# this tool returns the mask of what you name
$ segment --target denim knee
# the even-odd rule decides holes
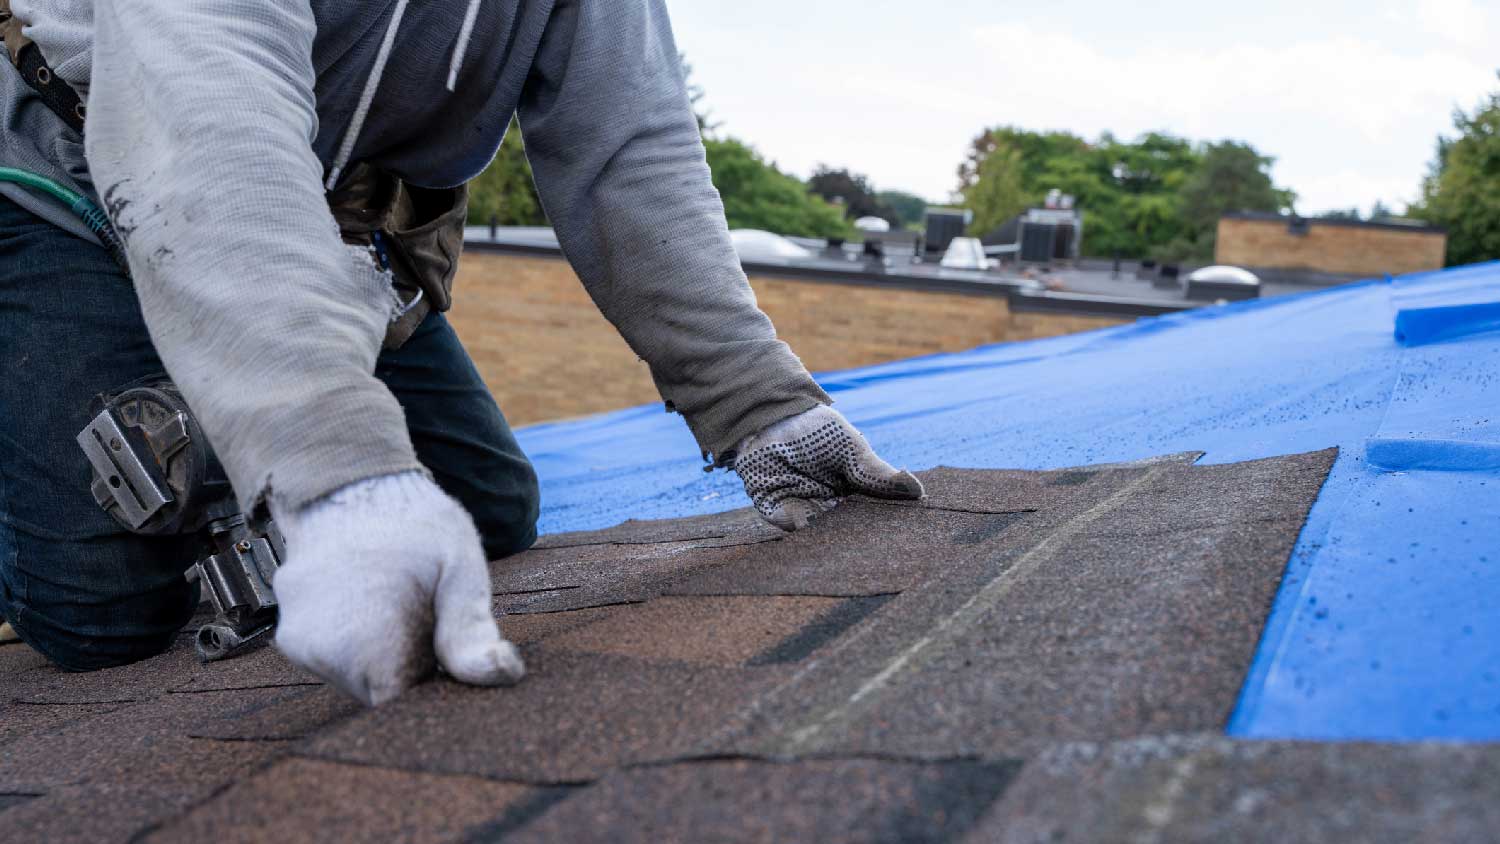
[[[531,547],[537,539],[537,525],[540,509],[540,492],[536,473],[529,463],[524,463],[508,472],[502,487],[485,496],[471,497],[467,504],[478,528],[487,558],[493,560],[516,554]]]
[[[85,672],[121,666],[147,659],[165,652],[175,641],[177,633],[192,616],[197,600],[197,586],[184,581],[180,589],[170,590],[175,594],[155,596],[172,617],[165,625],[143,631],[130,624],[116,626],[111,608],[73,608],[59,614],[59,608],[11,602],[4,614],[22,640],[60,668],[70,671]]]
[[[142,542],[140,537],[121,537],[114,541],[94,543],[49,542],[17,536],[23,571],[14,565],[0,572],[0,611],[25,642],[64,670],[89,671],[129,664],[155,656],[168,649],[198,608],[199,586],[186,580],[179,565],[164,565],[161,557],[144,563],[140,554],[141,546],[156,546],[157,553],[178,554],[183,544],[173,540]],[[84,567],[61,565],[62,577],[52,581],[45,576],[53,567],[37,557],[88,557],[88,564]],[[93,576],[108,571],[115,573],[112,577]]]

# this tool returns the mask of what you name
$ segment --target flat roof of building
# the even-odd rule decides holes
[[[1213,301],[1188,299],[1184,280],[1193,267],[1181,268],[1181,283],[1137,277],[1137,261],[1122,262],[1117,275],[1110,261],[1085,259],[1048,269],[1013,267],[983,271],[946,268],[931,260],[915,262],[898,247],[879,262],[862,255],[860,243],[847,244],[840,250],[821,248],[823,241],[801,238],[787,239],[807,249],[808,257],[759,257],[742,261],[746,274],[791,277],[804,280],[1007,297],[1015,310],[1060,312],[1102,316],[1151,316],[1213,305]],[[465,247],[475,251],[564,257],[552,229],[544,227],[503,227],[471,226],[466,229]],[[1300,293],[1356,279],[1322,274],[1273,273],[1261,277],[1260,298]]]
[[[1266,212],[1253,212],[1243,211],[1223,214],[1220,219],[1251,220],[1289,224],[1295,221],[1311,225],[1390,230],[1423,233],[1446,234],[1446,228],[1420,220],[1401,218],[1383,218],[1379,220],[1362,220],[1316,217],[1298,217]]]

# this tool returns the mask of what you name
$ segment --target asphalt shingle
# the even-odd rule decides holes
[[[1500,748],[1494,745],[1325,743],[1234,741],[1213,735],[1151,737],[1111,743],[1076,743],[1050,748],[1028,764],[1000,803],[972,831],[967,841],[1016,843],[1078,841],[1479,842],[1493,840],[1500,823]]]
[[[960,761],[926,764],[856,759],[781,763],[746,760],[711,761],[639,768],[616,772],[551,809],[510,840],[521,842],[693,842],[707,840],[723,842],[839,841],[850,842],[950,842],[970,827],[1007,787],[1019,763]]]
[[[6,840],[21,842],[46,842],[50,844],[99,844],[103,842],[123,842],[188,810],[197,802],[207,798],[221,782],[209,787],[193,783],[171,784],[164,786],[138,785],[116,782],[98,782],[89,784],[60,786],[8,808],[0,803],[0,820]],[[242,760],[230,759],[231,764]]]
[[[293,758],[281,761],[232,786],[224,794],[160,828],[144,840],[155,844],[217,842],[295,841],[315,837],[322,842],[408,842],[412,844],[453,841],[535,794],[535,788],[472,777],[441,776]]]
[[[547,639],[549,649],[636,657],[643,659],[730,666],[743,664],[795,636],[816,619],[842,603],[839,599],[815,597],[774,597],[738,596],[734,597],[663,598],[639,605],[622,607],[606,618]]]
[[[967,557],[956,556],[921,585],[898,596],[854,636],[745,713],[740,724],[701,747],[700,751],[787,756],[815,753],[937,758],[1022,752],[1063,740],[1121,737],[1160,731],[1192,731],[1222,726],[1232,708],[1301,520],[1263,520],[1261,510],[1242,505],[1237,471],[1259,479],[1269,468],[1247,463],[1236,469],[1165,465],[1100,473],[1074,489],[1110,492],[1058,521],[1039,511],[1031,529],[1000,533]],[[1288,499],[1281,512],[1307,512],[1313,498],[1335,455],[1322,452],[1274,461],[1285,475]],[[1196,500],[1185,489],[1213,498],[1241,520],[1175,531],[1174,504]],[[1101,541],[1096,533],[1119,521],[1161,525],[1164,531]]]
[[[43,792],[58,786],[150,783],[156,786],[173,787],[187,783],[227,783],[243,773],[246,767],[276,752],[274,746],[245,742],[222,742],[196,738],[192,735],[269,699],[286,694],[285,690],[257,690],[186,695],[164,695],[151,701],[110,707],[52,730],[38,731],[6,742],[0,754],[0,793]]]
[[[594,545],[619,546],[693,541],[704,542],[715,540],[734,543],[773,540],[782,536],[781,531],[767,524],[751,509],[746,508],[722,513],[667,520],[628,520],[616,526],[602,530],[570,533],[541,537],[535,545],[535,549],[573,548]]]
[[[899,507],[853,499],[818,518],[818,530],[800,532],[775,543],[705,552],[702,558],[715,564],[700,567],[692,574],[662,587],[662,593],[680,595],[815,595],[841,597],[889,594],[906,590],[925,581],[944,566],[971,554],[974,545],[991,540],[1023,519],[1022,514],[979,514],[911,507]]]
[[[525,649],[529,670],[526,681],[502,693],[444,682],[425,685],[380,708],[362,714],[308,742],[303,752],[322,759],[440,773],[471,774],[534,784],[563,784],[590,781],[621,765],[676,757],[688,751],[696,738],[711,733],[723,717],[780,676],[779,668],[730,668],[547,649],[546,643]]]
[[[956,840],[1234,839],[1273,830],[1280,839],[1460,840],[1496,827],[1493,748],[1246,744],[1217,738],[1233,705],[1288,556],[1334,456],[1321,452],[1240,464],[1196,467],[1191,454],[1127,465],[1041,472],[940,469],[924,474],[930,498],[919,505],[850,500],[795,536],[769,531],[747,511],[678,522],[633,522],[611,530],[557,538],[493,567],[496,609],[519,609],[502,623],[527,654],[529,677],[514,689],[471,689],[439,678],[376,710],[360,709],[266,648],[211,666],[199,665],[186,636],[164,657],[90,676],[58,673],[25,648],[0,648],[0,840],[413,840],[699,840]]]
[[[739,559],[746,549],[779,540],[779,531],[777,538],[750,543],[702,541],[608,545],[597,544],[537,549],[503,560],[492,567],[492,586],[502,610],[515,613],[557,612],[643,601],[659,596],[665,588],[703,569],[727,564]]]

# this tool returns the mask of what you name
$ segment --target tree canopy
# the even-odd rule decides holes
[[[734,139],[708,139],[704,141],[713,181],[724,202],[730,228],[756,228],[781,234],[817,237],[849,237],[856,233],[842,209],[811,193],[801,181],[776,169],[748,146]],[[547,225],[547,221],[535,188],[519,128],[513,124],[494,160],[484,172],[470,183],[469,223],[483,226],[493,221],[502,226]]]
[[[853,173],[846,169],[833,169],[820,164],[806,185],[810,191],[826,200],[842,207],[847,219],[854,220],[864,217],[877,217],[885,220],[894,228],[899,228],[902,223],[900,214],[880,198],[866,176]]]
[[[895,212],[903,226],[916,228],[922,226],[925,220],[926,209],[929,205],[927,200],[914,194],[897,190],[882,190],[876,194],[877,198]]]
[[[1212,258],[1218,219],[1225,213],[1236,211],[1256,211],[1273,212],[1292,205],[1295,196],[1289,191],[1276,189],[1267,171],[1274,159],[1259,154],[1249,144],[1233,141],[1205,144],[1200,150],[1200,159],[1179,190],[1183,228],[1180,239],[1168,244],[1164,250],[1169,258]]]
[[[842,210],[814,194],[799,180],[778,170],[747,145],[731,138],[721,140],[705,139],[705,146],[714,184],[722,197],[729,227],[760,229],[786,235],[817,237],[848,237],[855,232]]]
[[[1436,156],[1424,181],[1421,201],[1408,209],[1408,215],[1424,218],[1446,227],[1448,232],[1447,260],[1450,265],[1470,263],[1500,258],[1500,92],[1492,92],[1471,113],[1458,109],[1453,117],[1457,138],[1438,138]]]
[[[1292,204],[1292,193],[1274,188],[1268,173],[1272,160],[1239,141],[1199,144],[1164,133],[1149,133],[1127,143],[1107,133],[1092,143],[1068,132],[1036,132],[1004,125],[986,130],[975,139],[959,169],[959,190],[964,206],[975,212],[974,232],[983,234],[1028,207],[1039,204],[1052,188],[1073,196],[1085,215],[1083,251],[1087,254],[1201,260],[1211,259],[1218,218],[1223,212],[1238,210],[1277,211]]]
[[[746,144],[731,138],[714,138],[716,126],[703,103],[703,90],[690,79],[691,69],[684,58],[682,64],[691,102],[705,146],[714,185],[720,191],[730,228],[757,228],[785,235],[820,237],[850,237],[856,231],[845,218],[844,210],[811,193],[800,180],[781,172]],[[513,121],[496,157],[483,173],[470,182],[469,220],[470,224],[543,225],[547,223],[528,162],[519,126]],[[895,225],[898,217],[893,207],[876,198],[866,179],[841,171],[860,196],[860,212],[868,206],[883,209]]]
[[[524,152],[524,145],[518,125],[513,121],[496,156],[484,172],[470,182],[468,220],[470,224],[485,225],[493,221],[498,225],[511,226],[527,226],[546,225],[546,218],[534,186],[533,176]]]
[[[1024,186],[1023,154],[1016,148],[1006,146],[996,148],[976,164],[974,182],[965,194],[966,206],[975,213],[969,229],[971,234],[979,236],[1003,224],[1026,209],[1032,202],[1032,198]]]

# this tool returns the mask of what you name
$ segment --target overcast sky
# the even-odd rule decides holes
[[[956,183],[954,172],[970,140],[987,124],[1069,130],[1091,139],[1107,129],[1123,139],[1160,129],[1196,140],[1243,139],[1276,160],[1274,180],[1298,192],[1301,213],[1356,206],[1366,213],[1377,198],[1398,209],[1414,197],[1439,133],[1450,134],[1453,107],[1471,109],[1486,92],[1500,87],[1500,3],[1469,0],[1278,0],[1233,6],[1212,2],[1004,2],[989,0],[667,0],[677,34],[723,133],[748,141],[783,169],[805,177],[819,161],[865,173],[881,188],[899,188],[944,201]]]

